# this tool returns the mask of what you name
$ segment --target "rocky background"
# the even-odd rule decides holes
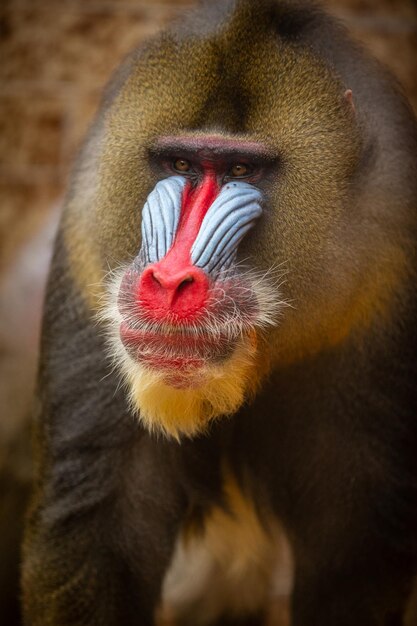
[[[96,108],[104,85],[115,67],[129,50],[196,2],[188,0],[0,0],[0,396],[0,614],[6,617],[8,608],[3,608],[1,597],[12,597],[5,589],[14,582],[10,563],[16,557],[9,549],[20,532],[19,519],[25,500],[30,470],[27,452],[27,440],[21,434],[28,417],[35,376],[43,289],[58,211],[71,164]],[[353,34],[393,71],[401,83],[417,112],[417,0],[325,0],[329,10],[345,21]]]

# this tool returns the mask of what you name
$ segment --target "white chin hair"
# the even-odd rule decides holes
[[[181,376],[181,386],[167,383],[167,376],[132,360],[127,354],[119,340],[118,356],[123,350],[122,370],[128,384],[130,400],[132,407],[148,430],[178,439],[182,436],[193,436],[204,431],[211,420],[235,413],[249,394],[255,390],[255,368],[256,342],[248,337],[240,341],[231,357],[222,365],[208,365],[200,368],[196,374],[190,374],[190,385],[186,384],[185,376]]]
[[[132,408],[148,430],[178,439],[182,436],[193,436],[205,431],[212,420],[235,413],[249,396],[255,393],[261,380],[270,367],[266,348],[263,344],[263,359],[259,358],[258,348],[259,332],[266,327],[275,325],[279,312],[286,303],[280,300],[277,286],[270,284],[268,277],[248,272],[259,306],[259,315],[249,329],[238,328],[240,337],[232,354],[220,364],[208,363],[188,375],[156,371],[134,360],[129,356],[120,339],[120,324],[124,321],[117,304],[122,279],[126,268],[121,268],[110,281],[108,294],[98,318],[108,326],[110,349],[115,365],[120,369],[126,383]],[[229,322],[233,330],[233,319]],[[237,332],[234,328],[234,338]]]

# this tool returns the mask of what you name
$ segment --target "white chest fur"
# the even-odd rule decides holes
[[[206,626],[221,615],[240,616],[256,613],[260,609],[269,605],[274,598],[289,597],[292,584],[292,562],[289,544],[278,522],[274,521],[267,526],[261,523],[252,503],[245,498],[234,481],[228,480],[225,487],[225,492],[229,506],[228,510],[215,508],[207,515],[204,528],[200,533],[182,533],[178,538],[173,559],[164,581],[162,614],[164,623],[177,623],[183,626]]]

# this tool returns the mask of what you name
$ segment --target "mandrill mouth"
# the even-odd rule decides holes
[[[118,338],[131,361],[162,376],[167,383],[177,386],[195,385],[209,369],[221,366],[233,355],[238,346],[252,340],[256,331],[275,322],[277,311],[281,304],[276,298],[276,290],[252,273],[223,272],[210,284],[205,305],[199,309],[198,315],[186,320],[173,311],[156,316],[154,309],[149,310],[148,303],[142,300],[140,285],[141,269],[133,263],[123,275],[117,286]]]
[[[162,316],[155,316],[154,310],[149,310],[147,303],[142,300],[139,286],[140,274],[133,268],[126,272],[120,286],[118,298],[118,307],[121,317],[119,332],[121,341],[128,354],[134,361],[158,372],[170,376],[175,373],[183,377],[187,375],[195,375],[197,371],[211,365],[219,365],[231,356],[237,345],[257,324],[260,315],[258,299],[249,282],[239,277],[224,276],[213,283],[210,287],[205,305],[199,309],[199,314],[186,321],[172,310]]]
[[[173,309],[169,311],[152,308],[141,297],[141,278],[144,268],[135,261],[131,265],[117,273],[108,285],[109,295],[100,314],[100,319],[107,324],[109,335],[109,344],[115,363],[132,386],[141,379],[143,385],[145,372],[174,389],[203,389],[208,380],[221,381],[226,371],[230,373],[229,363],[247,364],[253,361],[259,338],[268,327],[275,326],[284,307],[289,305],[280,298],[280,285],[285,272],[280,269],[271,269],[262,273],[235,267],[218,274],[208,285],[206,301],[196,314],[185,319]]]
[[[120,338],[126,350],[132,358],[142,364],[159,371],[172,370],[178,370],[182,373],[190,372],[211,363],[220,363],[232,353],[237,341],[223,334],[215,334],[204,328],[191,328],[166,325],[162,328],[154,328],[140,329],[133,327],[126,322],[122,322],[120,326]]]

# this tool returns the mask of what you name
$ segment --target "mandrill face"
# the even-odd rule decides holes
[[[243,142],[227,142],[221,137],[207,136],[196,140],[183,138],[174,140],[176,150],[179,143],[188,158],[171,158],[163,140],[162,161],[166,166],[168,176],[159,181],[149,195],[142,210],[141,232],[142,242],[139,254],[117,279],[114,286],[117,328],[113,321],[113,342],[129,380],[133,404],[139,409],[141,417],[152,427],[158,426],[171,435],[180,433],[192,434],[204,428],[210,419],[236,411],[248,393],[256,387],[257,349],[260,331],[275,321],[280,305],[279,295],[266,278],[236,264],[239,245],[262,215],[262,194],[256,185],[267,165],[260,146],[248,145]]]

